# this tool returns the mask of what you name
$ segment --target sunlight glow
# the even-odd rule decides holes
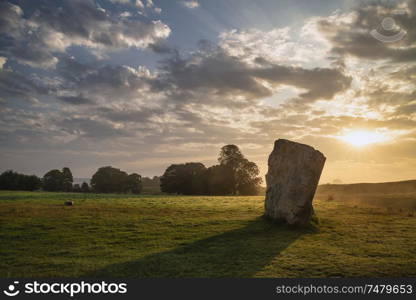
[[[383,142],[388,140],[388,138],[384,135],[380,133],[376,132],[367,131],[363,131],[359,130],[361,131],[352,131],[348,132],[344,135],[338,137],[339,139],[344,141],[357,147],[362,147],[370,144]]]

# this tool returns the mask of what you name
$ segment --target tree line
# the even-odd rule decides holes
[[[67,167],[50,170],[41,178],[34,175],[25,175],[10,170],[3,172],[0,176],[0,190],[24,190],[28,191],[41,190],[55,192],[68,192],[123,193],[140,194],[143,188],[143,183],[149,185],[154,191],[159,185],[162,192],[186,195],[255,195],[259,193],[260,185],[262,180],[259,176],[259,170],[256,164],[246,159],[240,150],[236,145],[227,145],[221,148],[218,159],[218,164],[207,168],[202,163],[192,162],[181,164],[173,164],[167,168],[162,177],[144,178],[136,173],[129,174],[119,169],[108,166],[99,168],[92,177],[90,183],[74,184],[74,180],[71,170]]]
[[[0,175],[0,190],[19,190],[30,191],[41,190],[55,192],[81,192],[86,193],[90,192],[101,193],[126,193],[139,194],[142,189],[141,175],[135,173],[129,174],[116,168],[110,166],[106,166],[98,169],[96,173],[91,178],[90,185],[84,181],[81,185],[73,183],[73,176],[71,170],[67,167],[62,168],[62,170],[56,169],[48,171],[41,179],[35,175],[26,175],[15,172],[11,170],[7,170]]]
[[[219,164],[207,168],[201,163],[197,162],[193,162],[182,164],[173,164],[167,168],[160,180],[161,191],[167,193],[173,193],[187,195],[256,195],[259,193],[260,185],[262,181],[259,176],[259,170],[256,164],[246,159],[240,150],[236,145],[227,145],[221,148],[218,159]]]
[[[18,173],[11,170],[7,170],[0,175],[0,190],[17,190],[32,191],[40,189],[42,182],[40,178],[35,175],[27,175]]]

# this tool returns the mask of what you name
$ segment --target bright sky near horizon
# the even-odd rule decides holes
[[[284,138],[311,145],[325,154],[327,161],[321,179],[321,184],[340,180],[345,183],[390,181],[416,179],[416,0],[400,1],[308,0],[197,0],[48,0],[30,1],[9,0],[0,2],[0,172],[9,169],[41,176],[50,169],[69,166],[76,177],[90,177],[98,167],[109,165],[146,176],[161,175],[169,164],[193,161],[203,162],[207,167],[215,163],[220,147],[226,144],[237,144],[248,159],[256,162],[264,175],[267,171],[267,160],[275,139]]]

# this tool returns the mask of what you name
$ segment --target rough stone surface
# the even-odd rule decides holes
[[[312,202],[321,174],[326,159],[324,155],[310,146],[283,139],[275,141],[274,148],[269,157],[268,164],[268,172],[266,176],[266,182],[267,186],[265,202],[265,216],[278,221],[282,221],[295,226],[304,226],[308,224],[313,214],[313,209]]]

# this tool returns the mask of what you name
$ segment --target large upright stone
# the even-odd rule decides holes
[[[265,215],[272,219],[285,222],[291,225],[298,226],[303,226],[308,224],[313,214],[313,209],[312,202],[321,174],[326,159],[324,155],[310,146],[283,139],[275,141],[274,148],[268,159],[268,172],[266,176],[266,182],[267,186],[265,202]]]

